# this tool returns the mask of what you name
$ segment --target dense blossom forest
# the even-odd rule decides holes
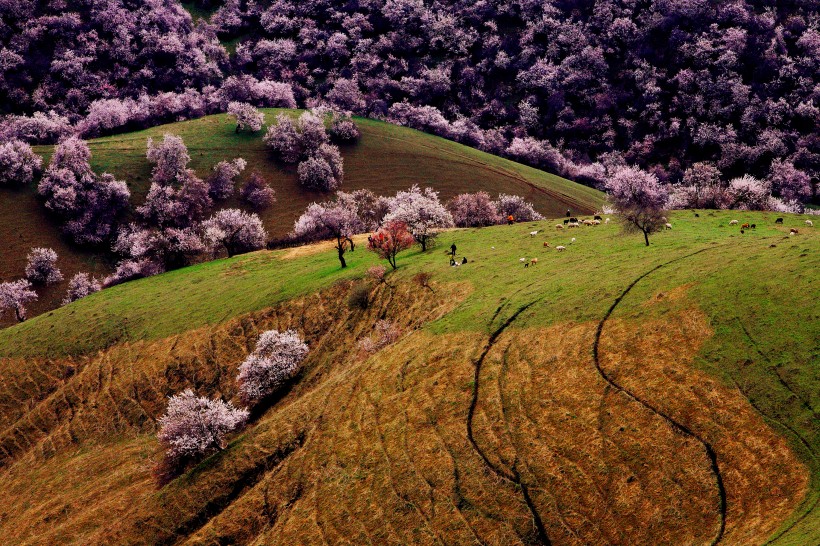
[[[662,181],[695,187],[705,180],[728,186],[730,180],[746,175],[787,203],[816,202],[820,157],[820,1],[700,0],[363,0],[343,2],[327,0],[199,0],[196,8],[211,15],[196,22],[176,0],[0,0],[0,108],[8,115],[1,134],[30,141],[51,142],[72,131],[89,137],[227,109],[230,101],[250,102],[256,106],[314,106],[323,101],[357,114],[388,119],[526,162],[599,187],[615,168],[625,164],[640,166]],[[682,195],[683,205],[709,205]]]

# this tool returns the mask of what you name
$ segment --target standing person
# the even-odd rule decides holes
[[[567,209],[566,213],[566,217],[571,217],[571,210],[569,209]]]
[[[513,216],[514,215],[509,215],[507,218],[508,225],[513,225],[515,220]]]
[[[455,244],[456,243],[453,243],[450,248],[451,252],[451,256],[453,256],[453,258],[456,254],[457,248]]]

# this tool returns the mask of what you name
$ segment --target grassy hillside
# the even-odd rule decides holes
[[[0,531],[8,543],[302,543],[665,544],[816,544],[820,539],[820,432],[817,409],[820,405],[818,279],[820,235],[791,215],[781,228],[768,213],[704,212],[674,214],[672,230],[656,235],[650,248],[611,225],[557,232],[551,222],[447,232],[441,246],[455,242],[470,263],[452,269],[441,249],[404,252],[385,286],[361,279],[376,257],[356,250],[343,272],[328,246],[256,253],[201,265],[116,287],[0,332],[0,420],[8,424],[0,436],[0,486],[4,502]],[[263,329],[291,327],[302,332],[312,349],[299,380],[221,452],[158,491],[149,473],[160,454],[153,435],[167,395],[189,387],[208,395],[234,399],[236,369]],[[381,317],[400,324],[406,333],[399,342],[369,357],[356,348]],[[371,305],[364,311],[346,304],[353,286],[369,285]],[[759,225],[745,234],[727,226],[732,217]],[[420,271],[433,275],[429,289],[413,280]],[[564,253],[543,246],[543,242],[568,245]],[[540,259],[525,270],[518,258]],[[788,238],[788,227],[799,227],[800,235]]]
[[[553,175],[440,138],[413,130],[367,119],[357,119],[362,135],[360,143],[342,148],[345,165],[344,190],[368,188],[380,194],[391,194],[414,183],[434,186],[446,200],[461,192],[485,190],[493,195],[502,192],[526,196],[543,214],[559,214],[569,207],[579,212],[592,212],[601,205],[604,194]],[[234,134],[235,126],[227,115],[216,115],[195,120],[171,124],[133,133],[91,140],[92,167],[98,172],[109,171],[130,185],[134,206],[142,203],[150,185],[150,166],[145,157],[147,138],[161,139],[166,132],[181,135],[189,148],[193,168],[204,178],[220,160],[242,157],[248,161],[248,168],[239,181],[243,184],[252,170],[259,170],[277,191],[277,203],[261,215],[271,235],[282,236],[291,229],[294,221],[309,203],[326,198],[325,194],[303,190],[298,184],[295,167],[282,165],[273,160],[261,141],[265,128],[254,134]],[[14,191],[0,189],[0,238],[4,243],[0,253],[0,281],[21,276],[25,263],[25,254],[34,246],[51,246],[62,256],[61,266],[67,278],[79,270],[105,272],[110,266],[92,255],[77,252],[61,240],[58,229],[45,218],[42,206],[34,196],[33,189]],[[55,308],[67,287],[64,283],[42,292],[40,301],[30,307],[30,315]],[[35,149],[48,160],[53,147],[42,146]],[[266,109],[266,121],[271,122],[281,110]],[[240,206],[239,201],[233,199],[226,206]]]

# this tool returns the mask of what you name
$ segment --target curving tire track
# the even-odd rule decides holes
[[[525,311],[540,300],[539,298],[519,308],[500,326],[491,334],[481,354],[475,364],[472,399],[469,407],[467,419],[467,437],[474,450],[481,458],[485,464],[494,474],[520,488],[525,503],[531,513],[539,542],[543,546],[551,546],[551,542],[548,536],[543,522],[537,510],[530,494],[529,487],[521,479],[520,473],[514,463],[509,472],[495,465],[477,443],[473,433],[473,420],[478,401],[480,375],[482,366],[488,354],[501,334]]]
[[[660,264],[636,278],[615,300],[597,326],[593,346],[593,359],[597,372],[611,387],[637,402],[666,421],[674,430],[697,441],[703,446],[710,463],[711,470],[715,477],[719,500],[719,528],[711,544],[713,546],[717,545],[722,540],[725,530],[726,522],[727,500],[723,477],[717,459],[717,455],[711,443],[688,427],[649,402],[615,381],[601,366],[599,346],[604,326],[614,311],[624,298],[639,282],[659,269],[709,250],[715,247],[708,247]]]

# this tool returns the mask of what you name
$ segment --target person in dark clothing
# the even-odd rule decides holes
[[[455,256],[457,248],[455,244],[456,243],[453,243],[450,248],[451,252],[451,256]]]
[[[566,217],[570,217],[571,215],[571,210],[569,209],[567,209],[566,213]]]

